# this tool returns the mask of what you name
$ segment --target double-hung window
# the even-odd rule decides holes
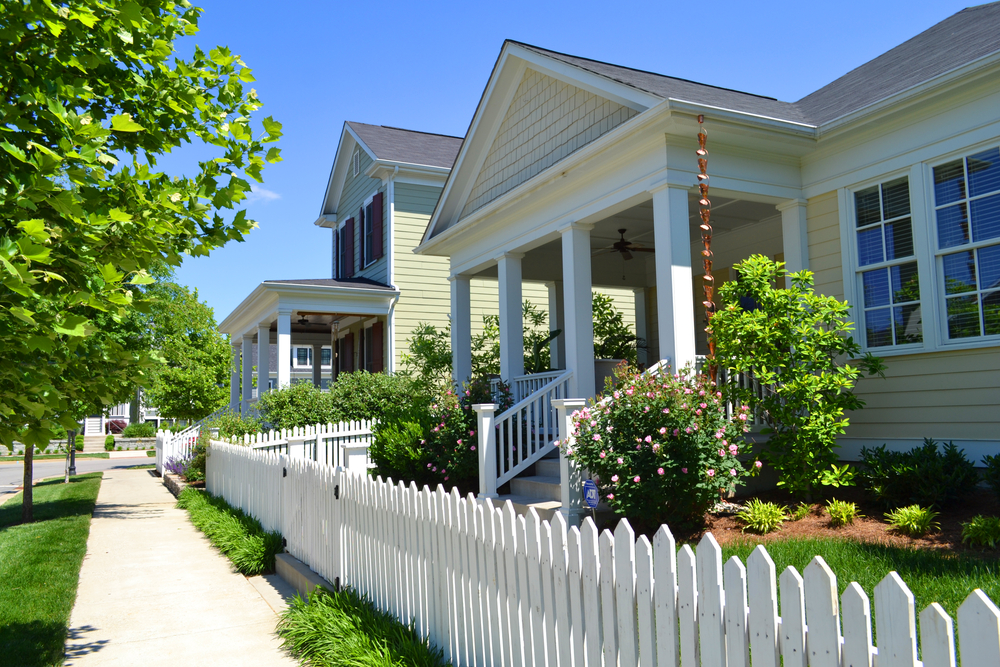
[[[936,166],[933,170],[938,266],[943,285],[944,310],[947,323],[945,334],[949,340],[964,339],[1000,335],[1000,147],[989,150]]]
[[[869,348],[896,346],[921,343],[923,338],[918,269],[914,246],[908,177],[902,177],[854,192],[858,278],[863,296],[863,314],[866,343]]]

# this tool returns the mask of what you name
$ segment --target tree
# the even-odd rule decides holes
[[[880,359],[869,354],[860,356],[861,348],[849,335],[854,326],[847,319],[849,305],[834,298],[813,292],[813,274],[807,270],[789,274],[791,285],[788,289],[775,289],[776,280],[786,275],[783,265],[758,254],[735,266],[740,278],[720,287],[721,309],[711,317],[711,333],[716,341],[716,363],[732,372],[752,374],[766,389],[759,398],[751,388],[727,387],[732,397],[764,414],[770,436],[765,455],[780,473],[778,485],[810,499],[815,484],[838,485],[851,482],[847,467],[837,468],[836,438],[848,425],[847,411],[863,408],[864,402],[852,393],[863,372],[881,375],[884,369]],[[741,297],[752,299],[753,308],[741,307]],[[858,366],[837,363],[840,358],[858,362]]]
[[[148,270],[155,265],[178,266],[185,255],[202,256],[231,240],[239,240],[256,224],[236,207],[250,188],[248,178],[260,181],[264,163],[280,161],[279,149],[264,146],[280,137],[280,125],[267,117],[257,138],[253,137],[250,116],[261,107],[255,92],[244,87],[254,79],[239,57],[224,48],[197,50],[188,62],[174,57],[173,40],[196,33],[200,11],[185,0],[78,0],[70,5],[14,0],[0,4],[0,80],[4,81],[0,109],[0,387],[0,440],[10,443],[16,436],[30,446],[47,443],[58,424],[73,429],[78,405],[111,404],[122,382],[142,372],[144,357],[104,331],[145,307],[135,286],[153,282]],[[157,171],[157,159],[186,143],[203,143],[216,154],[200,163],[194,176],[179,176]],[[26,455],[24,520],[31,521],[31,454]]]
[[[194,420],[205,417],[224,405],[227,399],[232,361],[228,337],[217,331],[213,311],[208,305],[198,300],[198,292],[172,282],[151,285],[145,295],[150,302],[151,310],[149,318],[152,348],[158,361],[151,371],[146,393],[147,403],[156,406],[164,417]]]
[[[594,326],[594,354],[596,359],[624,359],[634,366],[637,362],[637,347],[645,347],[645,341],[639,338],[632,332],[624,321],[622,313],[615,307],[613,298],[605,294],[594,292],[592,300],[592,306]]]

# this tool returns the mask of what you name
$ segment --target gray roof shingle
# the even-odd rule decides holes
[[[448,168],[452,168],[463,140],[459,137],[407,130],[391,127],[373,125],[350,121],[346,123],[375,154],[378,159],[397,162]]]
[[[665,99],[669,98],[744,112],[787,121],[817,126],[858,110],[987,55],[1000,51],[1000,1],[964,9],[900,45],[855,69],[795,103],[785,102],[770,98],[556,52],[532,45],[511,41],[527,49]]]

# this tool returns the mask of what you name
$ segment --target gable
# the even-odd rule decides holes
[[[525,71],[476,180],[461,216],[467,215],[514,188],[637,114],[635,110],[529,68]]]

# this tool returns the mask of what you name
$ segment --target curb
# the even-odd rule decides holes
[[[163,481],[162,482],[165,487],[177,498],[183,490],[189,486],[180,477],[171,473],[167,473],[165,472],[162,477]]]
[[[318,574],[310,569],[307,565],[288,553],[283,553],[276,556],[275,570],[278,575],[304,598],[317,587],[321,587],[333,591],[336,587]]]

